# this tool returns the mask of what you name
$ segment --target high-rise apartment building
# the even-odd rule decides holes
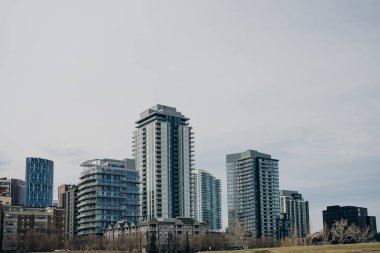
[[[53,172],[54,166],[53,161],[45,159],[39,158],[26,158],[26,169],[25,180],[26,184],[25,189],[25,206],[30,207],[43,208],[48,207],[52,205],[53,189]]]
[[[290,220],[291,226],[293,233],[297,233],[297,238],[305,238],[309,235],[310,231],[309,214],[309,203],[303,199],[301,194],[296,191],[282,190],[280,192],[280,211],[284,219]]]
[[[77,236],[78,220],[78,186],[76,185],[69,185],[67,190],[66,191],[62,193],[62,197],[61,199],[65,201],[61,204],[65,210],[65,221],[64,238],[67,239],[72,239],[76,234]]]
[[[97,159],[87,161],[81,164],[83,169],[80,178],[78,197],[78,235],[97,234],[102,235],[104,228],[108,225],[120,220],[125,220],[129,222],[137,222],[139,219],[139,205],[140,201],[139,186],[139,176],[138,172],[135,168],[134,160],[130,159],[121,160],[105,159]]]
[[[72,185],[68,184],[63,184],[58,187],[58,207],[64,208],[65,202],[65,195],[62,194],[67,191],[67,190],[71,188],[69,187]]]
[[[195,180],[196,192],[196,218],[198,221],[206,223],[211,231],[216,231],[222,229],[221,210],[221,183],[220,179],[216,179],[213,175],[204,170],[198,169],[193,174]]]
[[[156,105],[140,114],[140,119],[136,122],[137,126],[134,132],[133,145],[134,157],[136,161],[136,167],[140,173],[142,182],[141,186],[142,200],[141,216],[145,221],[154,218],[195,217],[195,208],[192,204],[191,198],[195,189],[191,179],[193,163],[193,137],[192,128],[188,123],[189,119],[184,116],[173,107],[161,105]]]
[[[22,206],[24,205],[25,193],[25,181],[18,179],[11,179],[11,199],[12,205],[17,205]]]
[[[238,219],[252,236],[260,237],[275,238],[277,235],[277,220],[280,216],[279,189],[278,160],[272,159],[270,155],[251,150],[240,153],[226,155],[228,206],[228,225],[230,229]]]

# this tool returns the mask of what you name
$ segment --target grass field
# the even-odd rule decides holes
[[[366,243],[362,244],[335,245],[311,246],[293,247],[271,248],[261,249],[244,250],[230,251],[236,253],[301,253],[305,252],[310,253],[370,253],[380,253],[380,243]],[[218,251],[221,252],[227,252],[225,251]]]

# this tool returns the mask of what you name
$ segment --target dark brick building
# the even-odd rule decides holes
[[[64,232],[64,209],[59,209],[54,207],[42,208],[29,208],[12,205],[0,205],[0,241],[1,247],[0,251],[15,251],[19,242],[23,235],[29,230],[33,230],[39,233],[51,235],[53,234],[57,235],[58,239],[62,241]]]

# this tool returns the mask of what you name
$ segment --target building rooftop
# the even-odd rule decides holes
[[[293,197],[297,199],[302,199],[302,193],[301,195],[298,191],[286,190],[280,190],[280,196],[291,197]]]
[[[188,118],[187,118],[179,112],[177,111],[175,107],[172,107],[164,105],[156,104],[156,105],[141,113],[140,114],[140,118],[136,123],[138,124],[151,117],[154,115],[164,115],[177,117],[181,118],[185,120],[188,120]]]
[[[99,166],[106,167],[116,168],[125,169],[135,169],[135,163],[134,159],[126,159],[120,160],[104,158],[105,159],[94,159],[83,162],[80,166],[85,168],[90,168]]]
[[[227,162],[234,162],[240,160],[251,158],[257,158],[255,157],[275,160],[277,159],[272,159],[270,155],[263,153],[261,153],[255,150],[253,150],[247,149],[249,150],[239,153],[231,154],[227,154],[226,156]]]
[[[359,208],[363,209],[367,209],[368,208],[353,206],[346,206],[335,205],[331,206],[327,206],[326,210],[333,210],[348,209],[355,209]]]

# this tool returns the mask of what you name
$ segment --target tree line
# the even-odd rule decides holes
[[[209,233],[201,235],[193,235],[185,234],[182,236],[177,236],[170,232],[166,235],[161,235],[157,236],[156,233],[139,233],[117,237],[112,239],[94,235],[84,236],[76,236],[69,240],[63,241],[60,237],[53,233],[49,234],[32,229],[28,230],[14,241],[10,241],[7,246],[15,247],[18,252],[45,252],[52,251],[56,249],[64,249],[73,251],[96,250],[124,251],[133,252],[143,252],[143,248],[147,253],[188,253],[200,251],[241,249],[254,248],[304,246],[310,245],[331,244],[360,243],[369,242],[375,240],[371,232],[369,227],[362,228],[353,224],[349,224],[347,220],[342,219],[337,221],[330,227],[325,224],[322,230],[312,234],[305,238],[298,238],[296,227],[293,227],[290,234],[286,237],[278,240],[274,238],[258,238],[246,230],[243,223],[237,220],[227,233]]]
[[[354,224],[349,224],[346,219],[342,219],[337,221],[330,227],[325,223],[322,230],[311,235],[310,236],[310,240],[315,244],[337,244],[358,243],[363,243],[373,241],[377,239],[373,235],[369,227],[367,226],[363,227],[357,226]]]
[[[123,235],[120,237],[112,238],[108,238],[92,235],[88,236],[76,237],[66,242],[66,249],[71,251],[76,250],[104,250],[117,251],[142,252],[145,248],[145,252],[152,253],[161,253],[180,252],[187,253],[199,251],[214,250],[220,250],[227,249],[229,244],[228,239],[224,233],[210,233],[202,235],[192,235],[186,234],[181,237],[176,236],[170,232],[166,235],[161,235],[157,237],[156,233],[138,233],[130,235]]]
[[[374,238],[369,227],[360,227],[353,224],[349,224],[347,220],[342,219],[337,221],[330,227],[325,224],[322,230],[312,234],[304,238],[298,238],[297,228],[293,226],[289,235],[281,239],[271,238],[256,238],[256,235],[250,233],[245,228],[244,224],[237,219],[229,232],[230,243],[238,248],[252,248],[275,247],[281,247],[302,246],[326,244],[336,244],[359,243],[365,243],[380,239],[379,233],[377,236],[379,238]]]

